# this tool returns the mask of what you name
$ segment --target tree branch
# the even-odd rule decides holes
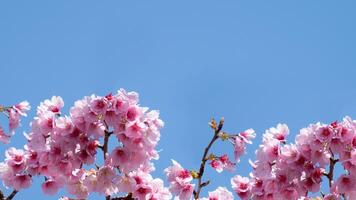
[[[198,183],[196,191],[195,189],[194,192],[194,198],[197,199],[198,199],[202,188],[208,185],[209,181],[202,183],[202,179],[205,169],[205,165],[208,158],[207,158],[209,151],[213,144],[219,137],[218,135],[222,128],[223,127],[224,119],[222,118],[219,123],[218,127],[215,126],[215,121],[214,121],[210,124],[213,124],[212,127],[215,130],[214,135],[207,147],[205,148],[203,156],[202,156],[200,168],[198,174]]]
[[[104,158],[104,160],[106,159],[107,155],[106,155],[108,151],[108,144],[110,135],[114,132],[110,132],[106,130],[105,130],[104,144],[103,144],[102,148],[100,147],[98,147],[102,149]]]
[[[334,159],[333,155],[330,159],[329,172],[327,173],[322,174],[327,177],[329,182],[329,187],[331,188],[333,180],[334,169],[335,165],[339,160],[340,159]]]
[[[125,197],[119,197],[113,198],[110,200],[134,200],[133,196],[132,198],[132,193],[130,193]]]
[[[4,200],[12,200],[14,196],[19,192],[15,190],[13,190],[13,192]]]
[[[108,147],[108,145],[110,135],[114,132],[110,132],[107,130],[105,130],[104,144],[103,144],[102,148],[100,147],[98,147],[102,149],[104,158],[104,163],[107,157]],[[109,200],[111,199],[110,195],[109,195],[105,197],[105,200]]]
[[[0,200],[4,200],[5,198],[5,197],[2,191],[0,189]]]

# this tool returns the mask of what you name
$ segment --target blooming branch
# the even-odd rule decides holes
[[[139,106],[138,101],[138,94],[134,92],[127,92],[121,88],[115,95],[111,94],[104,96],[91,95],[75,102],[68,116],[61,113],[64,103],[61,97],[55,96],[40,103],[38,107],[36,116],[31,123],[30,133],[25,134],[27,142],[24,149],[9,148],[6,152],[6,160],[0,164],[0,177],[6,186],[15,190],[7,199],[12,199],[16,192],[30,186],[33,177],[44,176],[42,187],[43,192],[48,195],[55,195],[60,188],[66,187],[68,193],[78,199],[87,199],[89,194],[95,192],[105,196],[105,200],[120,199],[154,199],[167,200],[171,198],[169,191],[165,188],[162,180],[153,178],[150,173],[154,170],[152,159],[157,159],[159,155],[155,148],[160,138],[160,130],[163,126],[163,122],[159,117],[159,111],[148,111],[148,108]],[[24,115],[28,107],[24,104],[20,104],[13,107],[0,107],[0,110],[9,115],[10,119],[13,114]],[[98,147],[103,151],[104,164],[100,166],[96,163]],[[117,139],[116,146],[109,152],[109,138],[113,134]],[[119,193],[128,195],[122,197],[113,197]],[[72,198],[62,197],[62,200],[74,199]],[[18,124],[18,119],[11,128]],[[98,143],[102,138],[103,144]],[[89,169],[94,165],[95,169]]]
[[[201,163],[198,174],[198,184],[196,190],[194,190],[194,198],[197,199],[198,199],[202,188],[208,185],[210,181],[202,182],[203,174],[204,176],[205,166],[206,163],[209,159],[208,154],[210,149],[215,141],[219,138],[219,134],[223,126],[224,122],[224,118],[222,118],[219,123],[219,125],[216,125],[216,123],[214,119],[212,120],[210,124],[211,126],[214,130],[214,134],[211,140],[205,149],[201,160]]]
[[[199,200],[233,200],[233,194],[223,186],[208,193],[208,198],[200,198],[203,188],[209,184],[211,180],[203,180],[207,163],[219,173],[225,170],[233,170],[246,150],[246,145],[251,144],[256,135],[252,128],[236,134],[230,134],[223,131],[224,118],[218,123],[214,120],[210,120],[210,126],[215,132],[204,150],[198,170],[189,170],[183,167],[176,161],[172,159],[172,165],[164,170],[171,187],[165,188],[163,180],[152,177],[151,172],[155,169],[151,160],[159,157],[156,147],[160,137],[160,130],[163,126],[163,122],[159,117],[159,111],[151,111],[138,105],[138,93],[119,90],[117,94],[102,96],[90,95],[74,103],[68,116],[61,113],[64,103],[61,98],[55,96],[40,103],[36,115],[31,123],[30,132],[25,134],[27,143],[23,149],[8,148],[5,153],[6,158],[0,165],[0,177],[6,187],[14,190],[6,197],[0,190],[0,200],[12,200],[20,190],[30,187],[34,177],[43,176],[42,191],[48,195],[55,195],[60,188],[64,188],[75,198],[63,197],[59,200],[87,200],[90,193],[99,193],[107,200],[168,200],[174,197],[181,200],[189,200],[193,198]],[[356,199],[356,121],[346,116],[343,121],[329,124],[316,123],[300,130],[296,137],[295,142],[288,144],[286,139],[289,132],[287,125],[283,124],[270,128],[263,134],[262,143],[256,151],[256,161],[249,161],[253,169],[248,178],[238,174],[231,179],[232,188],[241,200],[259,199],[275,199],[308,200],[310,193],[320,192],[322,198],[315,197],[319,200],[349,200]],[[0,127],[0,141],[7,143],[20,123],[20,117],[25,116],[30,107],[26,101],[13,106],[0,106],[0,112],[9,118],[9,132]],[[234,161],[229,160],[228,152],[218,156],[210,151],[218,139],[233,145]],[[328,180],[330,194],[324,194],[321,190],[324,175]],[[338,177],[333,176],[337,164],[341,165],[346,172]],[[109,138],[116,138],[117,142],[109,151]],[[98,155],[102,155],[104,161],[101,166],[97,161]],[[99,148],[103,154],[96,154]]]
[[[0,113],[3,113],[9,120],[9,124],[8,122],[9,129],[7,134],[4,130],[1,125],[0,128],[0,142],[4,143],[5,144],[9,143],[9,141],[12,135],[14,135],[14,131],[20,124],[21,120],[21,116],[27,116],[26,112],[30,110],[31,107],[27,101],[23,101],[13,106],[4,106],[0,105]]]
[[[184,168],[176,161],[172,160],[173,165],[165,169],[165,171],[171,186],[170,191],[174,194],[181,200],[186,200],[191,199],[192,195],[196,199],[201,199],[200,196],[203,187],[207,186],[211,182],[208,180],[203,182],[203,177],[205,170],[206,163],[210,160],[210,164],[217,172],[221,172],[225,169],[229,170],[233,170],[236,164],[230,161],[227,154],[221,156],[217,156],[209,152],[214,143],[220,138],[224,141],[229,140],[234,146],[234,152],[236,161],[238,161],[240,156],[245,152],[245,143],[252,143],[251,139],[255,137],[255,133],[251,128],[245,131],[238,134],[229,134],[225,132],[221,132],[224,124],[224,119],[222,118],[218,125],[213,118],[209,123],[211,128],[214,130],[214,134],[212,138],[204,150],[204,152],[201,161],[200,167],[198,172],[194,170],[190,171]],[[220,199],[233,200],[232,193],[223,187],[219,187],[213,192],[209,192],[209,199]],[[197,179],[197,184],[194,190],[195,184],[192,183],[193,179]]]

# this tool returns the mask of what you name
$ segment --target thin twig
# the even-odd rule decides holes
[[[208,159],[207,157],[210,149],[213,144],[219,137],[218,135],[222,128],[223,127],[224,119],[221,119],[219,124],[217,128],[215,130],[213,138],[211,140],[206,148],[205,147],[204,153],[201,160],[201,163],[198,175],[198,183],[197,188],[194,192],[194,198],[197,199],[198,199],[202,188],[208,185],[209,181],[207,181],[203,183],[202,181],[203,173],[204,175],[206,161],[208,161]]]
[[[110,132],[107,130],[105,130],[104,144],[103,144],[102,148],[101,148],[103,152],[104,160],[105,161],[107,157],[108,147],[109,139],[110,135],[114,132]],[[107,195],[105,198],[105,200],[109,200],[111,199],[110,195]]]
[[[132,198],[132,193],[129,193],[127,196],[123,197],[117,197],[110,199],[113,200],[134,200],[133,196]]]
[[[14,196],[19,192],[15,190],[13,190],[13,192],[4,200],[12,200]]]
[[[327,177],[329,182],[329,187],[331,188],[333,180],[334,169],[335,165],[339,160],[340,159],[334,159],[333,155],[330,159],[329,172],[327,173],[322,174]]]
[[[105,130],[104,145],[103,143],[102,149],[101,147],[100,145],[99,148],[101,148],[102,150],[103,152],[104,160],[106,159],[107,155],[106,155],[108,151],[108,146],[109,138],[112,133],[113,132],[110,132],[106,130]]]

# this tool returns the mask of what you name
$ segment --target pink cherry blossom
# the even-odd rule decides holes
[[[289,133],[289,129],[287,125],[285,124],[277,124],[277,126],[276,127],[272,127],[268,130],[266,132],[264,136],[264,138],[274,139],[278,140],[282,142],[285,142],[286,140],[286,138]]]
[[[251,190],[250,181],[247,177],[242,177],[238,175],[234,177],[231,180],[232,187],[239,197],[243,200],[244,200],[248,199],[251,195],[250,190]]]
[[[90,105],[90,110],[96,114],[104,114],[106,112],[108,105],[107,99],[103,97],[94,97],[91,101],[89,107]]]
[[[232,200],[234,199],[232,193],[229,191],[224,187],[218,187],[215,191],[209,192],[208,198],[203,198],[200,200]]]
[[[239,161],[241,156],[245,153],[246,149],[246,145],[244,141],[241,137],[235,137],[234,142],[233,140],[234,144],[234,156],[236,161]]]
[[[251,144],[252,144],[252,139],[255,138],[256,134],[254,130],[252,129],[247,129],[236,136],[232,137],[232,142],[234,146],[234,156],[236,161],[239,162],[241,156],[245,153],[246,149],[246,143]]]
[[[21,189],[27,187],[31,182],[30,176],[44,176],[45,180],[42,184],[42,189],[45,194],[53,195],[61,188],[65,187],[68,193],[79,199],[84,199],[91,193],[95,192],[106,196],[114,195],[123,191],[133,194],[136,199],[171,199],[171,194],[160,179],[153,179],[150,174],[154,169],[151,159],[158,159],[158,153],[156,147],[160,139],[160,130],[163,126],[163,122],[159,117],[159,111],[148,111],[148,108],[139,106],[138,101],[138,94],[134,92],[127,92],[121,89],[115,94],[110,94],[103,97],[94,95],[88,96],[76,102],[70,109],[70,115],[63,115],[62,110],[64,103],[61,97],[55,96],[40,103],[37,109],[37,114],[31,123],[31,131],[24,135],[28,141],[23,150],[12,148],[6,151],[6,158],[0,169],[0,176],[6,186]],[[15,128],[20,124],[20,118],[29,108],[29,103],[23,102],[9,109],[2,107],[2,111],[9,112],[11,130]],[[118,140],[112,148],[112,153],[108,152],[109,140],[110,135],[113,140]],[[103,165],[99,168],[97,158],[99,150],[104,157]],[[2,128],[0,134],[4,142],[8,141]],[[94,165],[98,168],[87,171],[85,167]],[[182,187],[183,196],[188,187]],[[127,184],[118,180],[131,180]]]
[[[225,169],[229,171],[233,171],[235,167],[235,164],[231,162],[226,154],[225,154],[220,157],[213,159],[210,163],[210,164],[216,171],[220,173]]]
[[[31,109],[31,107],[28,101],[23,101],[19,103],[14,106],[13,105],[13,109],[15,109],[19,114],[23,116],[27,116],[27,113],[25,113]]]
[[[12,187],[16,190],[18,191],[22,189],[24,189],[30,187],[32,181],[30,176],[29,175],[21,174],[17,174],[13,179]]]
[[[42,184],[42,189],[43,193],[49,195],[53,195],[57,193],[60,188],[64,184],[59,181],[54,179],[49,179],[47,180],[43,183]]]
[[[8,149],[5,154],[6,154],[6,160],[5,158],[6,163],[12,170],[15,173],[19,172],[25,169],[26,165],[26,160],[25,153],[24,151],[20,149],[16,149],[12,147]]]
[[[114,194],[118,192],[118,190],[115,184],[115,180],[117,176],[115,170],[114,172],[114,168],[110,166],[105,166],[101,168],[100,168],[97,173],[97,180],[100,185],[99,192],[100,193],[102,193],[106,195],[110,195]]]
[[[339,178],[336,182],[336,184],[337,192],[341,194],[348,194],[354,191],[355,191],[356,187],[356,183],[354,177],[353,177],[350,175],[343,175],[339,177]]]
[[[5,144],[9,143],[10,136],[6,134],[1,126],[0,127],[0,142],[1,142]]]
[[[20,120],[21,116],[19,112],[18,111],[14,109],[10,109],[9,114],[9,131],[12,135],[13,134],[15,129],[20,125]]]
[[[194,188],[194,184],[190,183],[193,179],[191,175],[188,170],[184,169],[179,163],[173,160],[172,161],[173,165],[165,169],[165,172],[167,177],[170,184],[170,190],[173,194],[177,196],[182,200],[186,200],[190,199],[193,193]]]
[[[252,144],[252,138],[253,140],[256,136],[256,134],[254,130],[252,129],[248,129],[244,131],[239,134],[244,141],[245,143]]]

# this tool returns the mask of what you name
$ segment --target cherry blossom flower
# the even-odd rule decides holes
[[[9,143],[10,136],[6,134],[2,127],[0,125],[0,142],[4,143],[5,144]]]
[[[235,164],[230,161],[226,153],[220,157],[216,158],[214,158],[210,163],[211,167],[215,169],[216,171],[220,173],[225,169],[229,171],[233,171],[235,167]]]
[[[239,134],[244,141],[245,143],[252,144],[252,138],[253,140],[256,136],[256,134],[254,130],[252,129],[248,129],[244,131]]]
[[[19,114],[23,116],[27,116],[27,113],[25,113],[31,109],[31,107],[28,101],[23,101],[19,103],[14,106],[13,105],[13,109],[15,109]]]
[[[234,177],[231,180],[232,187],[239,197],[243,200],[244,200],[248,199],[251,195],[250,190],[251,190],[250,181],[247,177],[242,177],[238,175]]]
[[[208,198],[201,198],[201,200],[232,200],[234,199],[232,193],[229,191],[224,187],[218,187],[215,191],[209,192]]]
[[[179,199],[183,200],[187,200],[191,198],[192,194],[193,194],[194,186],[191,182],[193,179],[189,171],[183,168],[179,163],[174,160],[172,160],[173,165],[165,169],[165,172],[169,182],[170,182],[170,190],[174,195],[179,196]]]

